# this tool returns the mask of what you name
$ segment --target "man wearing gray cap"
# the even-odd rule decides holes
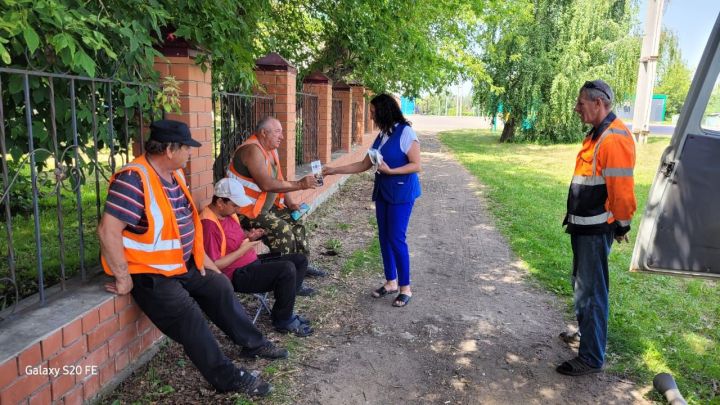
[[[563,224],[570,235],[573,254],[573,271],[572,275],[575,311],[579,328],[577,333],[564,332],[559,335],[564,341],[579,340],[578,356],[559,365],[556,369],[561,374],[576,376],[600,372],[604,364],[607,337],[609,281],[608,258],[613,241],[627,242],[631,219],[636,209],[633,176],[635,161],[635,146],[633,137],[622,121],[612,112],[613,92],[609,85],[601,80],[586,81],[580,90],[575,107],[575,111],[583,123],[592,125],[577,156],[575,168],[567,199],[567,211]]]
[[[253,373],[236,365],[223,354],[208,325],[205,314],[235,343],[269,359],[287,357],[287,351],[274,346],[255,328],[237,299],[230,283],[204,253],[199,213],[193,202],[182,171],[190,157],[190,148],[202,146],[191,135],[188,126],[178,121],[163,120],[152,123],[150,137],[145,146],[146,153],[120,169],[111,179],[104,213],[98,228],[103,269],[115,280],[106,284],[107,291],[120,295],[131,293],[136,303],[156,326],[167,336],[183,345],[185,352],[207,381],[220,392],[237,391],[254,396],[264,396],[270,392],[271,386]]]

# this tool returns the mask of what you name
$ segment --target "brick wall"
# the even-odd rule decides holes
[[[97,397],[103,387],[112,386],[121,380],[124,372],[163,336],[160,332],[139,309],[129,296],[115,296],[106,293],[106,298],[101,304],[71,319],[61,327],[34,341],[0,364],[0,402],[4,405],[19,404],[79,404]],[[47,370],[55,370],[57,375],[47,375]]]
[[[104,292],[101,280],[93,280],[77,290],[26,314],[18,315],[12,322],[5,320],[6,331],[0,331],[0,341],[7,342],[0,349],[0,404],[79,404],[96,399],[113,388],[154,353],[162,335],[136,305],[130,296],[120,297]],[[156,59],[155,66],[162,76],[173,75],[180,83],[182,113],[167,114],[166,118],[185,122],[190,128],[193,138],[201,142],[203,147],[193,149],[193,155],[185,171],[195,203],[201,207],[210,201],[213,191],[212,162],[213,138],[211,73],[195,65],[192,52],[183,51],[176,54]],[[362,87],[342,84],[333,93],[332,82],[326,78],[304,83],[305,92],[319,95],[319,155],[324,164],[331,161],[331,103],[333,96],[343,99],[343,150],[347,152],[337,157],[330,164],[341,165],[361,160],[375,136],[364,134],[361,146],[351,147],[351,101],[364,93]],[[285,140],[280,148],[281,164],[288,180],[295,178],[295,90],[296,70],[276,54],[257,62],[267,65],[257,70],[258,80],[275,100],[275,113],[285,129]],[[333,176],[325,179],[325,185],[319,189],[297,192],[298,200],[315,205],[332,193],[346,176]],[[57,375],[47,375],[48,370],[57,371]]]
[[[24,336],[27,346],[18,346],[17,341],[13,342],[13,350],[6,349],[0,357],[0,404],[44,404],[51,403],[78,404],[97,398],[102,390],[111,389],[139,364],[138,360],[146,356],[163,336],[136,305],[130,296],[120,297],[104,292],[101,281],[82,287],[91,291],[83,304],[87,309],[78,315],[57,322],[54,312],[60,303],[48,303],[46,307],[18,316],[20,324],[37,323],[37,327],[13,324],[3,325],[9,328],[32,330]],[[193,60],[194,54],[185,49],[167,56],[155,58],[155,67],[162,77],[173,76],[180,82],[180,113],[167,113],[166,118],[184,122],[189,126],[193,138],[202,143],[201,148],[193,148],[191,158],[185,171],[194,201],[200,206],[207,204],[213,196],[213,137],[211,72],[202,70]],[[34,375],[43,370],[57,370],[58,375]],[[56,325],[42,325],[43,321],[53,321]],[[77,299],[79,293],[74,292],[68,299]],[[50,331],[42,334],[36,331],[44,328]]]
[[[278,150],[280,165],[286,179],[291,180],[295,178],[295,160],[296,124],[297,120],[296,113],[296,83],[297,69],[276,53],[271,53],[256,61],[256,77],[260,86],[258,92],[274,96],[274,115],[280,122],[283,128],[284,137]]]
[[[203,206],[210,202],[213,194],[213,140],[212,87],[211,72],[208,68],[204,73],[201,67],[196,65],[192,56],[182,56],[160,57],[155,58],[155,69],[160,73],[161,77],[174,76],[180,83],[180,113],[166,113],[165,118],[186,123],[190,129],[193,138],[203,145],[198,148],[192,148],[191,160],[185,170],[187,178],[194,201],[199,206]]]

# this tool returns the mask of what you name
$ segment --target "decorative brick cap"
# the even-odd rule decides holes
[[[348,84],[343,81],[339,81],[333,85],[333,90],[342,91],[349,91],[350,87]]]
[[[348,85],[352,87],[363,87],[363,84],[357,81],[353,80],[348,82]]]
[[[161,28],[161,34],[163,39],[162,43],[155,46],[155,49],[161,52],[164,56],[171,57],[193,57],[205,51],[200,48],[197,44],[186,39],[175,35],[176,28],[172,26]]]
[[[306,77],[303,81],[303,83],[320,83],[322,84],[331,83],[331,82],[330,78],[321,72],[319,71],[315,71]]]
[[[297,73],[297,69],[293,66],[279,54],[274,52],[270,52],[265,56],[256,60],[256,70],[267,71],[287,71],[293,73]]]

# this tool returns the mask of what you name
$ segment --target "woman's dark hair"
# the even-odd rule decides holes
[[[391,133],[394,124],[399,123],[410,125],[412,124],[404,117],[396,100],[385,92],[374,97],[371,102],[374,108],[374,121],[383,132]]]

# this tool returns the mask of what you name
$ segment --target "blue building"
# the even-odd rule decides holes
[[[404,97],[401,97],[400,102],[401,100],[401,110],[404,116],[405,115],[411,115],[415,113],[415,100]]]

